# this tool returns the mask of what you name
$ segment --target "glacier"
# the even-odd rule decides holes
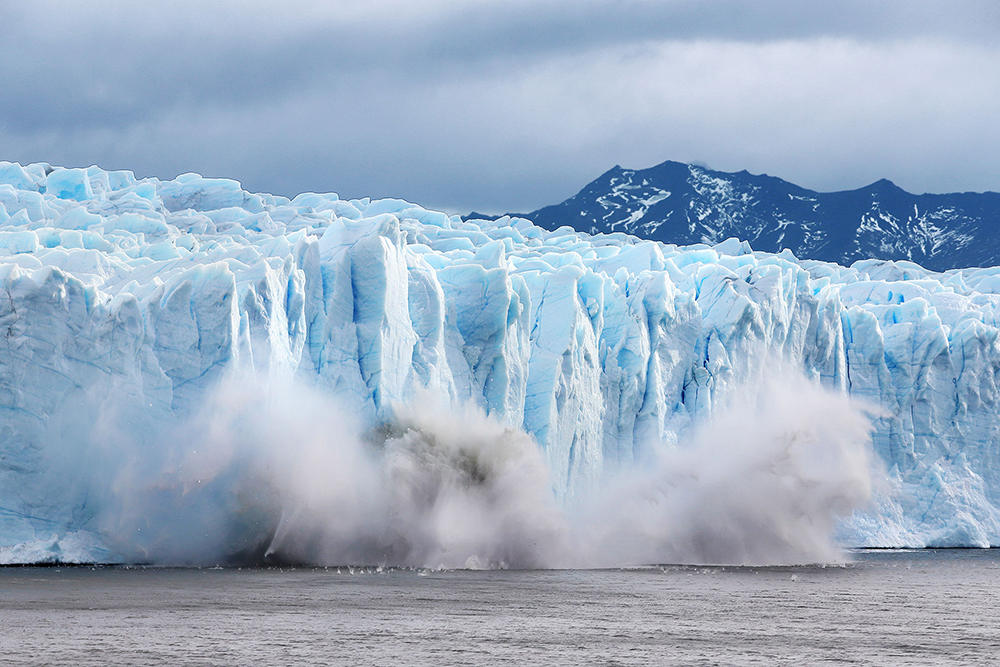
[[[927,270],[907,261],[862,260],[848,266],[756,251],[737,238],[710,245],[675,246],[618,233],[591,235],[565,227],[549,232],[524,219],[467,220],[396,199],[341,199],[335,194],[304,193],[292,198],[244,191],[237,181],[189,173],[166,182],[128,172],[0,162],[0,394],[0,563],[128,561],[99,519],[123,470],[143,467],[167,426],[199,411],[235,370],[274,382],[294,381],[330,399],[366,430],[393,423],[415,398],[429,395],[449,406],[472,405],[497,422],[525,432],[538,449],[557,503],[570,503],[621,471],[648,466],[656,446],[679,447],[690,430],[712,419],[729,396],[781,368],[852,399],[871,412],[874,490],[871,501],[837,522],[836,539],[849,547],[1000,546],[1000,269]]]

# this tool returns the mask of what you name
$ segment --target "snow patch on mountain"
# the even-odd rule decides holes
[[[913,195],[884,180],[854,191],[818,193],[766,175],[720,172],[693,165],[667,162],[648,169],[628,170],[617,167],[604,174],[567,201],[524,215],[544,228],[553,229],[564,224],[593,234],[622,231],[645,238],[682,245],[697,243],[715,244],[731,236],[748,240],[757,249],[776,253],[788,248],[797,256],[849,264],[864,259],[910,260],[935,270],[1000,264],[1000,242],[993,232],[1000,219],[1000,195],[993,193],[970,193]],[[669,192],[670,198],[657,196]]]

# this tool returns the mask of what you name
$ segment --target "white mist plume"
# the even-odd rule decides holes
[[[351,489],[352,502],[339,490],[316,483],[310,470],[319,460],[308,456],[285,470],[290,491],[280,525],[269,551],[285,558],[315,563],[334,564],[355,562],[440,567],[546,567],[559,549],[564,527],[549,486],[548,474],[535,444],[524,432],[499,424],[476,409],[448,410],[427,398],[397,410],[396,422],[368,436],[368,450],[354,456],[363,460],[367,490]],[[363,526],[355,526],[354,536],[330,529],[330,518],[347,507],[356,512],[358,497],[364,497]],[[343,441],[357,450],[357,442]]]
[[[242,376],[230,380],[213,392],[201,411],[179,429],[173,429],[156,445],[157,462],[123,468],[102,524],[128,558],[175,564],[235,561],[262,557],[278,562],[300,562],[323,565],[364,564],[446,567],[543,567],[551,564],[565,530],[549,485],[548,474],[536,445],[523,431],[501,425],[472,407],[456,411],[436,405],[429,396],[398,409],[396,422],[368,434],[329,398],[314,390],[288,383],[262,382]]]
[[[178,428],[171,428],[121,466],[99,516],[101,530],[129,560],[176,564],[261,561],[330,565],[359,564],[428,567],[569,567],[662,563],[774,564],[833,561],[841,557],[831,538],[834,522],[866,499],[870,490],[868,447],[870,420],[845,398],[796,377],[768,380],[758,392],[736,392],[730,404],[675,447],[661,449],[655,465],[620,474],[603,488],[562,508],[557,505],[539,448],[525,432],[503,425],[471,407],[458,410],[438,405],[427,395],[397,409],[395,422],[367,433],[326,395],[299,386],[239,377],[227,381],[209,396],[201,411]]]
[[[580,537],[591,549],[591,564],[604,566],[633,563],[759,564],[763,565],[829,562],[844,558],[832,539],[834,523],[867,500],[871,491],[870,444],[871,420],[845,396],[824,389],[796,375],[788,374],[766,378],[760,385],[735,391],[727,404],[713,419],[700,426],[679,447],[659,452],[658,462],[645,472],[630,471],[620,476],[597,498],[587,500],[576,525],[583,526]]]

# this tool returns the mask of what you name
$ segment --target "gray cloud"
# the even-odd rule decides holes
[[[992,128],[1000,103],[993,90],[1000,68],[1000,7],[994,2],[820,2],[787,0],[545,1],[307,2],[137,5],[132,3],[25,3],[0,0],[0,147],[3,159],[132,168],[141,174],[169,177],[187,169],[236,177],[253,189],[293,194],[301,190],[335,190],[351,196],[399,196],[453,210],[526,210],[562,199],[616,162],[640,168],[666,159],[702,160],[717,168],[765,171],[819,189],[855,187],[884,176],[915,190],[1000,189],[995,159],[1000,143]]]

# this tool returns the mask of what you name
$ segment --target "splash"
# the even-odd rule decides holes
[[[473,407],[450,411],[424,396],[398,409],[395,422],[367,432],[329,398],[308,388],[238,376],[217,389],[196,416],[180,427],[168,430],[140,461],[124,466],[100,515],[101,532],[110,537],[127,560],[184,565],[224,562],[305,563],[323,565],[363,564],[439,567],[544,567],[552,564],[566,529],[537,446],[524,432],[493,421]]]
[[[348,499],[329,486],[317,483],[303,467],[291,473],[292,497],[267,554],[313,563],[369,563],[452,568],[508,567],[529,568],[550,566],[564,534],[563,522],[548,485],[548,475],[535,444],[525,433],[491,420],[473,407],[454,412],[425,399],[399,410],[396,422],[366,436],[367,448],[362,449],[356,439],[344,440],[364,463],[364,490],[354,487]],[[356,516],[352,530],[329,530],[330,516]],[[359,491],[365,494],[361,515],[357,514]],[[316,459],[302,459],[310,469]]]
[[[831,538],[836,521],[864,503],[871,494],[870,417],[846,397],[821,388],[795,375],[767,377],[762,384],[736,391],[723,409],[676,448],[660,450],[656,461],[644,472],[631,471],[616,478],[603,492],[585,501],[576,514],[579,536],[594,565],[665,563],[768,565],[835,562],[845,559],[842,551]]]
[[[836,519],[863,503],[870,493],[869,418],[846,398],[798,378],[773,379],[751,391],[738,392],[712,419],[671,447],[659,447],[651,465],[621,473],[588,495],[557,504],[540,449],[526,433],[491,419],[475,407],[449,408],[424,395],[397,409],[394,422],[367,431],[324,394],[299,386],[239,377],[220,385],[198,413],[182,425],[168,429],[150,446],[121,466],[98,515],[100,531],[130,561],[188,565],[214,563],[291,563],[462,568],[598,567],[657,563],[768,564],[831,562],[843,557],[831,537]]]

